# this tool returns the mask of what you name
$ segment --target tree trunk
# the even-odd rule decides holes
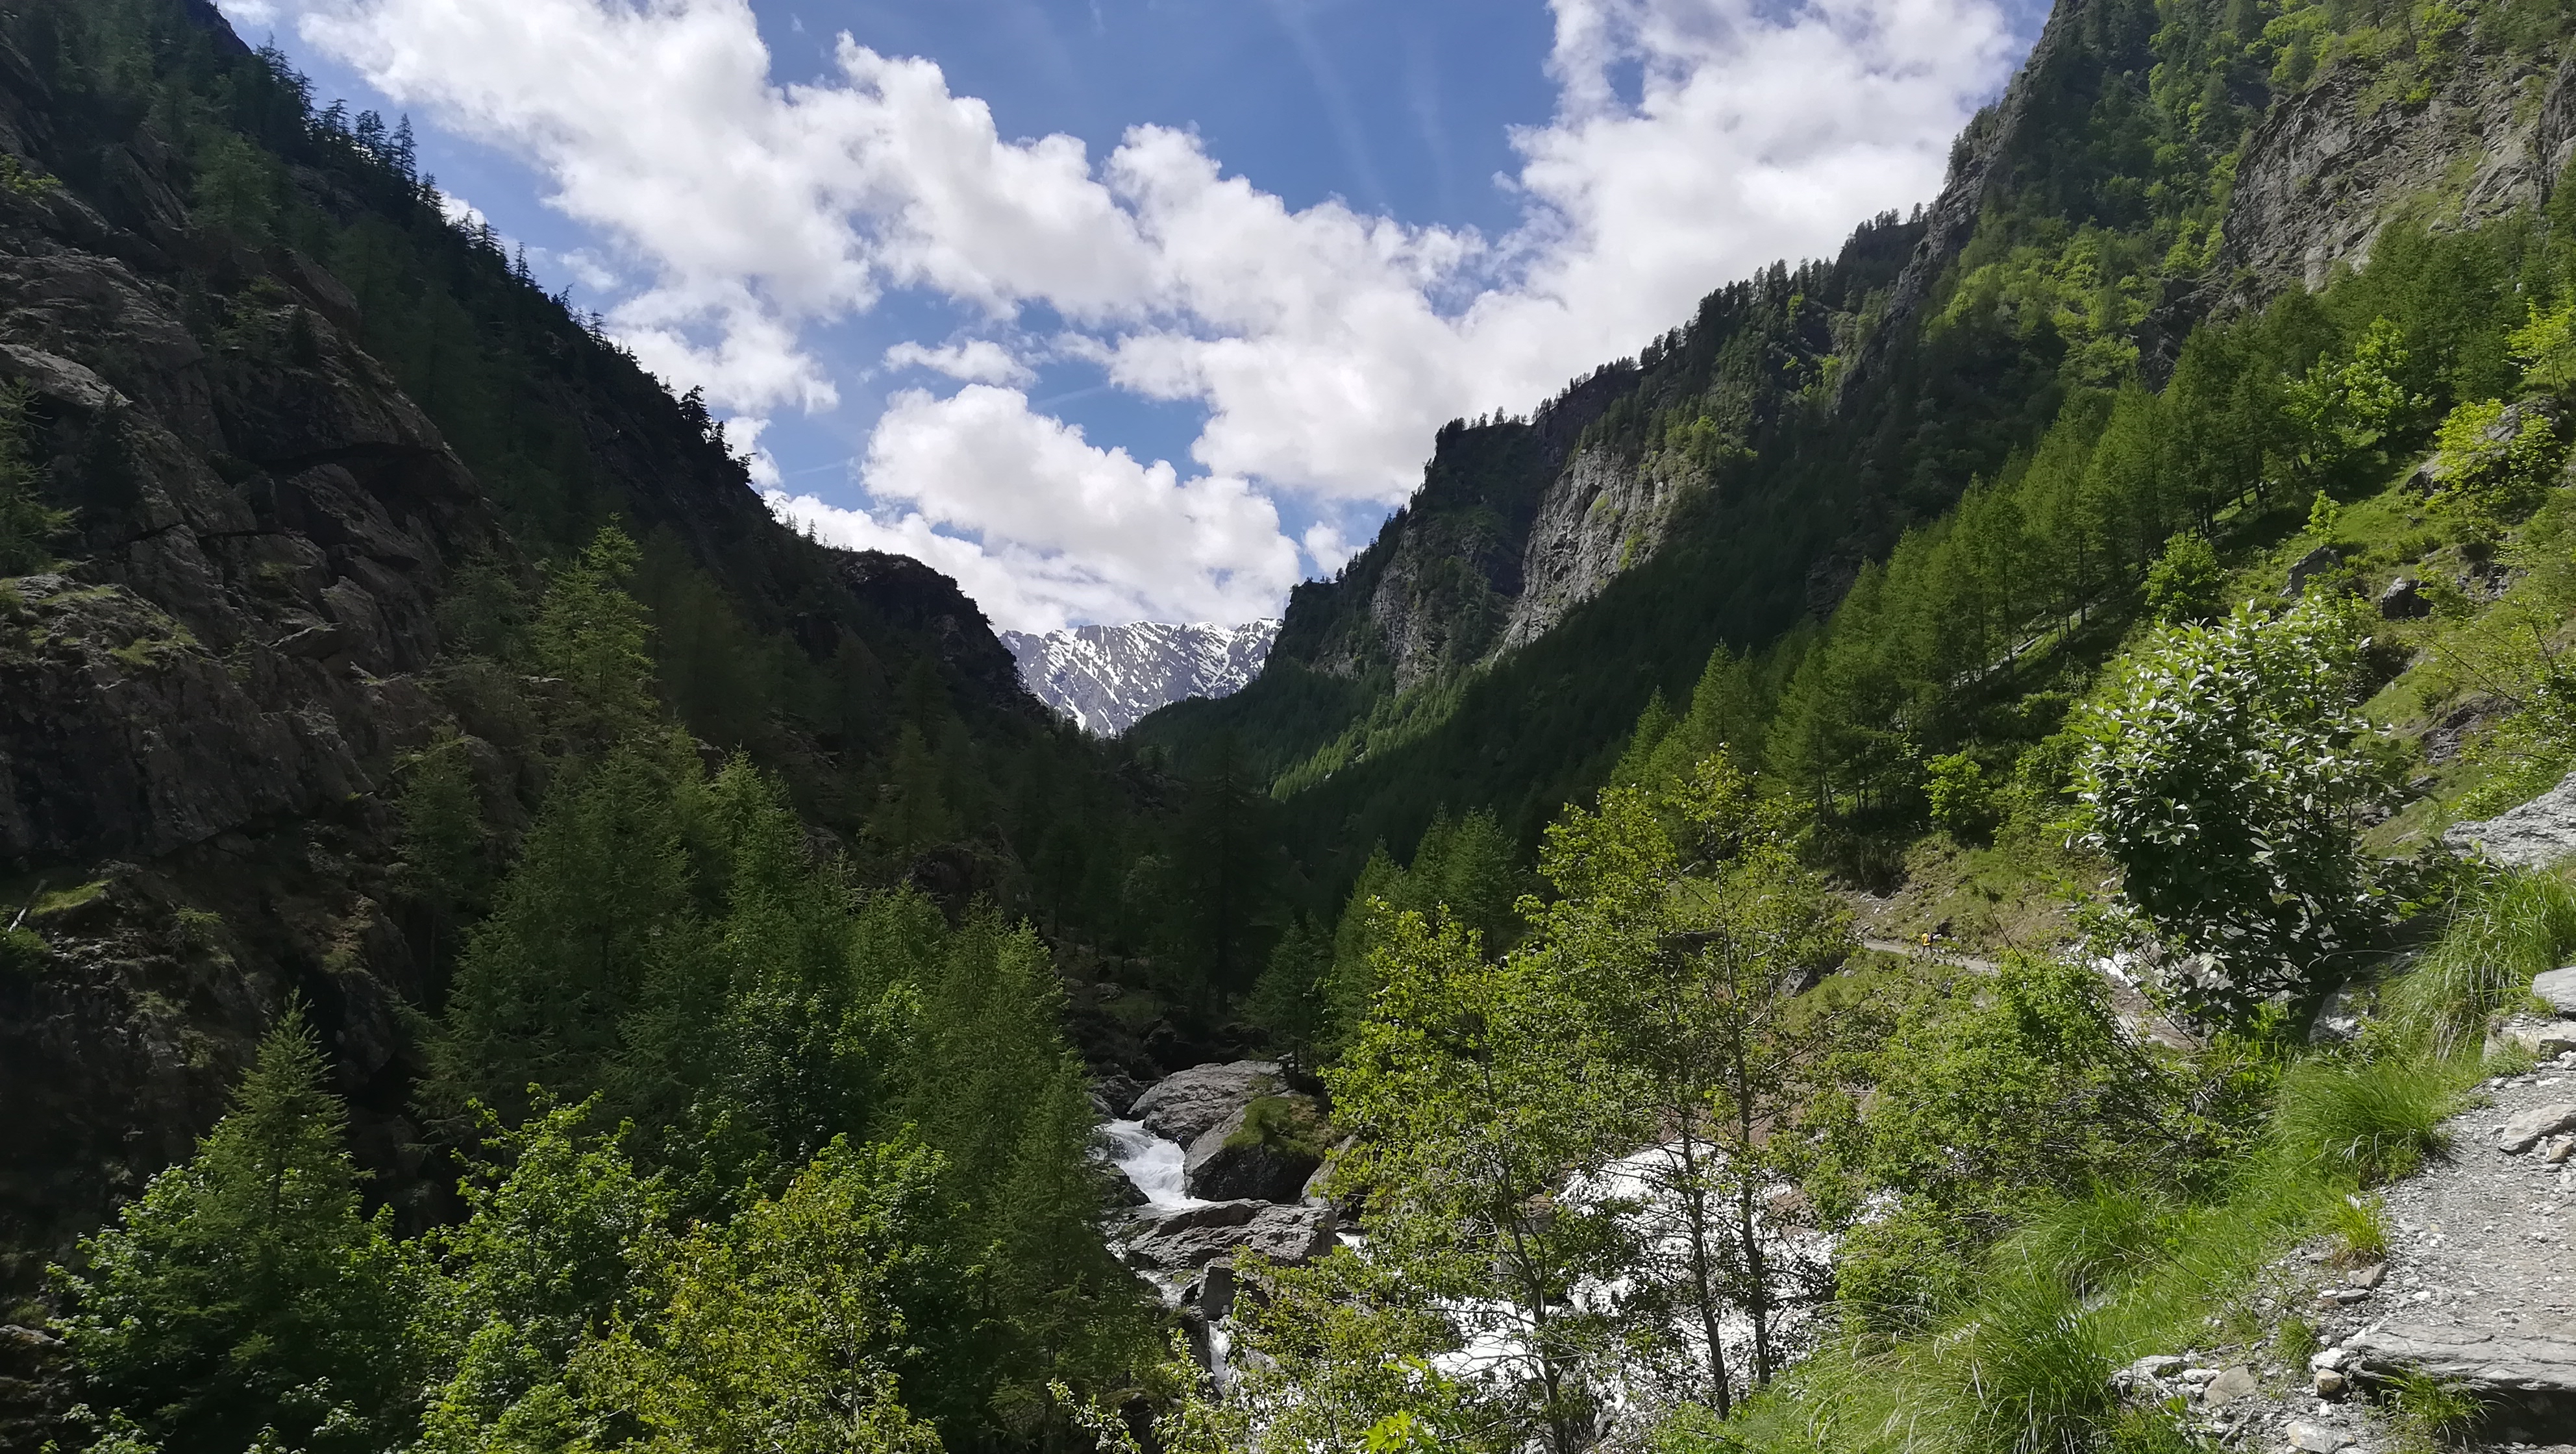
[[[1697,1151],[1686,1113],[1682,1133],[1684,1187],[1682,1196],[1688,1230],[1695,1296],[1707,1345],[1713,1409],[1722,1420],[1731,1414],[1731,1390],[1720,1333],[1715,1279],[1710,1256],[1712,1230],[1709,1224],[1706,1189],[1700,1178]]]

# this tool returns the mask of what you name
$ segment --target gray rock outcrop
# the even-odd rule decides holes
[[[2518,1155],[2530,1149],[2544,1138],[2576,1128],[2576,1104],[2560,1102],[2534,1107],[2517,1113],[2501,1125],[2497,1132],[2498,1150],[2510,1155]]]
[[[1252,1251],[1282,1264],[1308,1261],[1330,1250],[1339,1227],[1338,1217],[1328,1206],[1283,1206],[1251,1200],[1230,1200],[1180,1210],[1143,1222],[1139,1231],[1124,1242],[1123,1255],[1130,1266],[1149,1272],[1176,1273],[1194,1271],[1221,1257]]]
[[[1200,1134],[1188,1147],[1184,1164],[1184,1188],[1190,1196],[1211,1199],[1247,1198],[1280,1203],[1300,1201],[1306,1184],[1321,1168],[1322,1157],[1265,1140],[1244,1136],[1247,1105]]]
[[[2576,965],[2549,971],[2534,977],[2531,988],[2534,995],[2548,1002],[2562,1015],[2576,1015]]]
[[[2473,226],[2544,198],[2564,165],[2576,124],[2576,67],[2561,63],[2553,73],[2524,60],[2471,47],[2458,63],[2441,69],[2423,105],[2388,106],[2372,89],[2376,73],[2359,65],[2328,71],[2312,88],[2275,106],[2242,151],[2213,277],[2246,279],[2248,295],[2267,297],[2289,287],[2321,288],[2337,263],[2359,269],[2384,228],[2411,205],[2438,198],[2435,227]]]
[[[2545,793],[2494,818],[2458,824],[2443,833],[2444,843],[2456,851],[2478,850],[2500,863],[2523,868],[2542,868],[2576,854],[2576,773]]]
[[[2446,1319],[2391,1321],[2366,1328],[2345,1342],[2345,1371],[2367,1382],[2389,1384],[2409,1375],[2429,1376],[2472,1397],[2483,1407],[2491,1436],[2526,1439],[2563,1436],[2576,1430],[2576,1334],[2553,1329],[2487,1328]]]
[[[2332,990],[2320,1004],[2310,1026],[2309,1039],[2311,1044],[2340,1044],[2349,1042],[2360,1034],[2366,1019],[2373,987],[2362,982],[2347,982]]]
[[[1277,1062],[1245,1060],[1227,1063],[1199,1065],[1175,1073],[1156,1083],[1135,1101],[1127,1114],[1154,1134],[1189,1148],[1213,1126],[1241,1112],[1253,1099],[1283,1090],[1285,1079]]]
[[[2541,1020],[2528,1016],[2514,1016],[2500,1027],[2499,1037],[2502,1042],[2526,1051],[2538,1059],[2547,1060],[2576,1048],[2576,1019]]]
[[[1659,456],[1632,462],[1595,448],[1579,452],[1543,495],[1524,552],[1520,594],[1513,600],[1497,649],[1508,651],[1535,639],[1553,627],[1567,611],[1598,594],[1619,573],[1652,556],[1661,545],[1676,507],[1693,491],[1705,487],[1705,477],[1695,466]]]
[[[2289,567],[2283,595],[2296,598],[2303,592],[2310,580],[2340,564],[2340,555],[2333,546],[2320,545]]]

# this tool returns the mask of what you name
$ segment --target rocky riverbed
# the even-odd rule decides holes
[[[1329,1252],[1343,1229],[1340,1214],[1317,1191],[1325,1157],[1313,1139],[1326,1124],[1322,1109],[1273,1062],[1248,1060],[1190,1067],[1143,1089],[1119,1081],[1095,1084],[1095,1103],[1104,1116],[1099,1152],[1125,1176],[1129,1203],[1112,1216],[1107,1231],[1112,1247],[1181,1317],[1201,1362],[1220,1373],[1236,1285],[1235,1259],[1249,1252],[1276,1263],[1299,1264]]]

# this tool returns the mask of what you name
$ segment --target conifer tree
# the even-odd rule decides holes
[[[1275,947],[1244,1008],[1249,1019],[1266,1033],[1292,1066],[1310,1070],[1324,1062],[1318,1049],[1332,1033],[1331,1007],[1327,997],[1332,965],[1331,941],[1310,918],[1302,916],[1292,922]]]
[[[520,859],[497,891],[493,914],[474,929],[459,960],[442,1033],[432,1046],[432,1074],[422,1096],[432,1113],[461,1137],[474,1123],[467,1103],[479,1100],[513,1126],[526,1116],[531,1083],[569,1099],[609,1088],[627,1014],[638,1007],[657,964],[697,954],[699,924],[683,833],[700,772],[693,747],[684,738],[646,740],[617,748],[595,767],[559,777],[522,846]],[[720,1008],[723,985],[690,975],[711,996],[698,1009]]]
[[[426,958],[435,967],[452,920],[480,902],[486,886],[482,811],[464,742],[450,730],[441,735],[407,764],[397,805],[409,891],[429,916]]]
[[[358,1172],[345,1147],[346,1110],[329,1089],[321,1049],[298,1008],[291,1006],[266,1036],[228,1111],[187,1163],[161,1173],[110,1227],[82,1240],[77,1271],[54,1269],[71,1307],[62,1324],[100,1405],[168,1448],[234,1454],[264,1439],[317,1453],[372,1454],[402,1437],[416,1393],[419,1364],[409,1332],[423,1270],[389,1232],[390,1211],[361,1215]]]
[[[615,525],[602,526],[578,558],[553,570],[532,630],[532,646],[541,673],[562,683],[563,696],[554,726],[577,751],[597,751],[651,725],[660,714],[654,695],[648,614],[626,588],[642,556],[634,541]]]
[[[955,839],[960,828],[943,786],[941,765],[921,727],[907,721],[898,732],[879,806],[870,824],[877,837],[895,854],[906,854]]]

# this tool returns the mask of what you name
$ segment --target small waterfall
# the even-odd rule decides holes
[[[1121,1120],[1105,1122],[1099,1130],[1107,1158],[1144,1194],[1154,1211],[1171,1212],[1210,1204],[1205,1200],[1188,1196],[1183,1189],[1185,1152],[1177,1143],[1154,1135],[1139,1121]]]

